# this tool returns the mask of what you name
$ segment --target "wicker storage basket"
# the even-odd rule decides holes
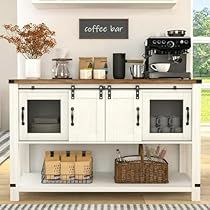
[[[75,167],[76,155],[74,151],[62,151],[61,154],[61,174],[60,179],[63,180],[68,180],[75,177]]]
[[[166,160],[155,157],[151,157],[151,158],[144,157],[144,152],[143,145],[139,145],[139,156],[133,156],[123,157],[124,161],[120,161],[117,159],[115,159],[115,182],[118,183],[168,183],[168,164]]]
[[[75,163],[75,178],[79,180],[82,180],[87,178],[91,176],[92,174],[92,164],[93,160],[92,162],[91,152],[89,151],[78,151],[76,157],[77,155],[77,161]]]
[[[45,151],[45,156],[44,163],[45,173],[46,179],[50,180],[59,179],[60,177],[60,168],[61,170],[60,159],[59,152],[55,151],[47,151],[46,153]]]

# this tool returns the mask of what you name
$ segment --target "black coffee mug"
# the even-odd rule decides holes
[[[125,70],[126,58],[126,54],[124,53],[114,53],[113,56],[113,75],[114,79],[124,79],[125,77]]]

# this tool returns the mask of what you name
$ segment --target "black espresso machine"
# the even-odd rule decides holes
[[[178,78],[185,79],[185,78],[189,79],[191,78],[191,74],[190,73],[186,71],[187,61],[187,55],[188,51],[191,47],[191,38],[189,37],[170,37],[164,36],[166,37],[152,37],[148,38],[145,42],[145,55],[144,53],[145,61],[145,67],[144,72],[145,78],[152,78],[150,79],[159,78]],[[158,72],[151,69],[150,65],[154,63],[171,63],[170,68],[168,72]]]

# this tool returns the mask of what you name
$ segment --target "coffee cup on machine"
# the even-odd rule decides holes
[[[151,69],[158,72],[168,72],[170,68],[170,63],[154,63],[150,65]]]

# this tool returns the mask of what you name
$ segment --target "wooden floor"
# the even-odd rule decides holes
[[[21,193],[21,203],[38,203],[42,202],[49,203],[190,203],[191,195],[188,193],[127,193]],[[210,199],[210,136],[202,137],[201,164],[202,162],[201,187],[201,203],[209,203]],[[4,164],[0,166],[0,203],[9,203],[9,159]]]

